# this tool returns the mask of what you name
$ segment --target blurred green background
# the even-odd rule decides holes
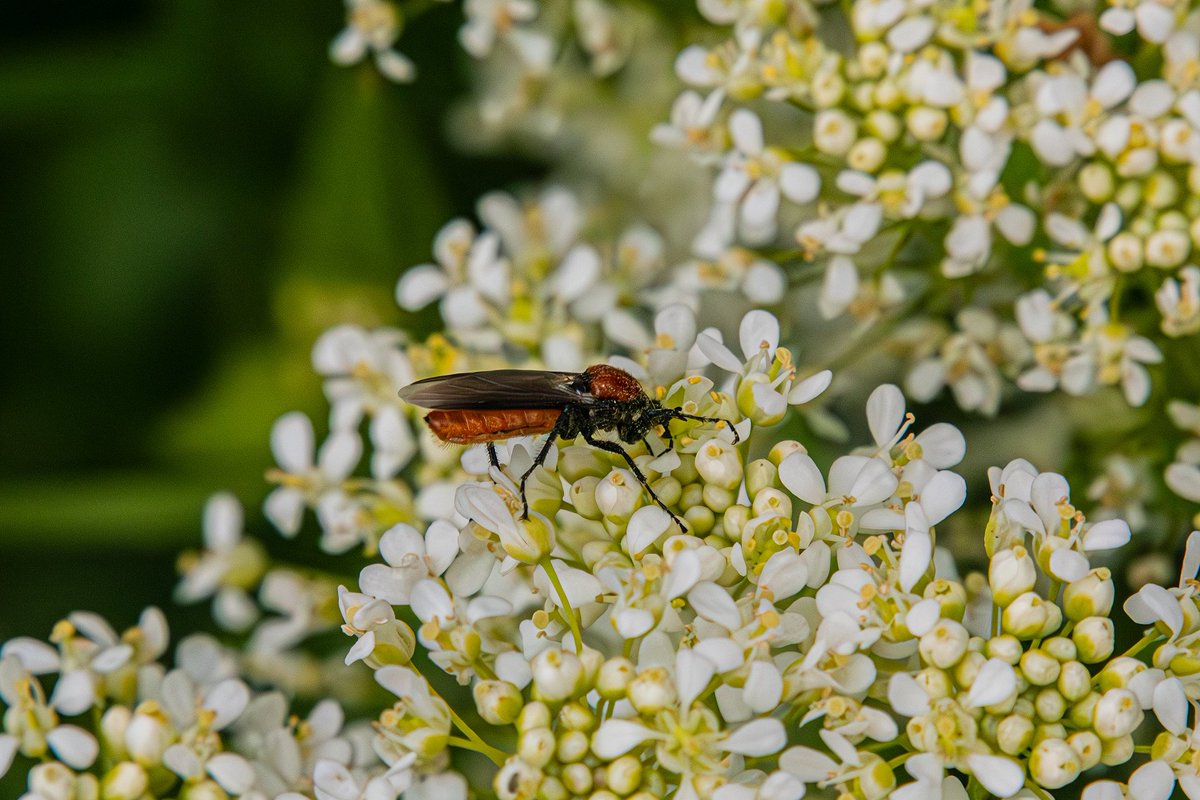
[[[170,605],[177,553],[199,543],[201,507],[209,493],[230,488],[247,504],[249,529],[272,539],[260,518],[271,422],[296,407],[314,414],[320,431],[326,407],[308,362],[311,344],[323,328],[346,319],[369,325],[402,321],[390,293],[403,267],[428,259],[432,236],[449,215],[469,212],[478,193],[538,172],[532,164],[450,153],[442,119],[466,90],[466,71],[454,39],[460,11],[442,4],[409,25],[400,47],[418,63],[421,78],[413,87],[388,84],[368,66],[342,70],[326,61],[327,45],[344,23],[339,0],[241,2],[114,0],[84,6],[51,0],[28,6],[0,30],[0,176],[8,199],[1,222],[8,260],[0,321],[0,547],[0,640],[21,634],[45,637],[54,621],[75,608],[95,609],[125,628],[146,603]],[[206,607],[169,613],[180,632],[206,624]]]

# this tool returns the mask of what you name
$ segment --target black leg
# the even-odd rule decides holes
[[[713,423],[720,423],[729,427],[733,435],[734,439],[733,443],[737,445],[740,441],[740,436],[730,421],[720,418],[692,415],[672,410],[669,419],[689,420]]]
[[[495,442],[486,442],[486,448],[490,465],[498,469],[500,466],[494,443]]]
[[[581,431],[585,440],[589,445],[605,451],[621,455],[637,479],[656,504],[665,511],[680,527],[684,532],[688,531],[688,527],[685,522],[673,513],[670,509],[656,494],[651,487],[648,480],[629,453],[617,443],[594,438],[588,430]]]
[[[657,458],[659,454],[655,454],[651,445],[646,436],[643,436],[642,439],[643,444],[645,444],[647,451],[652,457]]]
[[[531,465],[519,479],[519,488],[523,506],[522,519],[528,519],[529,508],[525,490],[527,480],[536,469],[543,464],[547,457],[550,449],[559,436],[569,425],[569,414],[564,411],[557,420],[554,427],[549,433],[545,442]]]

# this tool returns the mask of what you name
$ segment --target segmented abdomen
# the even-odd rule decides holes
[[[546,433],[552,430],[562,412],[559,408],[539,409],[459,410],[433,410],[425,418],[433,433],[444,441],[461,444],[471,444],[502,440],[516,436]]]

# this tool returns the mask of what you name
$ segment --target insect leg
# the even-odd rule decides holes
[[[568,425],[568,411],[564,410],[556,422],[554,427],[547,435],[547,439],[538,453],[533,462],[520,478],[519,483],[519,488],[523,506],[522,519],[528,519],[529,509],[525,489],[527,480],[536,469],[544,463],[552,446],[562,432]]]
[[[658,496],[651,487],[648,480],[629,453],[617,443],[594,438],[589,430],[580,431],[589,445],[605,451],[621,455],[637,479],[657,505],[661,508],[686,532],[689,528],[684,521],[674,514]]]
[[[656,458],[660,454],[655,454],[651,445],[649,441],[646,436],[643,436],[642,439],[643,444],[645,444],[647,451],[651,456]]]
[[[741,438],[731,422],[722,418],[699,416],[676,411],[670,408],[671,413],[667,419],[691,420],[696,421],[707,422],[729,427],[734,436],[734,444],[738,444]]]
[[[486,449],[490,465],[498,469],[500,465],[499,464],[497,453],[493,442],[486,442]]]

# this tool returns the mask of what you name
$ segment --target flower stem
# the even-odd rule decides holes
[[[1040,800],[1054,800],[1054,798],[1043,789],[1030,781],[1026,781],[1025,787]]]
[[[562,611],[569,625],[575,642],[577,654],[582,653],[583,647],[583,641],[578,619],[570,603],[567,595],[550,558],[546,556],[540,563],[550,580],[559,598],[562,607]]]
[[[487,744],[457,713],[454,709],[447,704],[450,715],[454,725],[468,738],[464,739],[457,737],[450,737],[450,743],[456,746],[476,751],[486,756],[498,766],[502,766],[507,759],[507,754],[500,750]]]
[[[1151,630],[1126,651],[1121,655],[1124,657],[1132,657],[1139,653],[1146,647],[1161,637],[1157,630]]]

